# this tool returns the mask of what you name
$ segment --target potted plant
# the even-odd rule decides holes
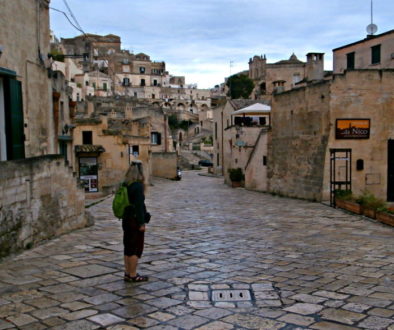
[[[383,200],[378,198],[370,192],[368,191],[364,191],[356,200],[362,207],[362,214],[366,216],[375,219],[376,217],[376,211],[380,208],[384,208],[386,203]]]
[[[244,181],[244,176],[243,172],[241,168],[237,168],[235,169],[229,168],[231,169],[228,169],[229,176],[232,183],[232,187],[238,187],[242,186],[242,182]]]
[[[362,212],[361,205],[356,202],[351,190],[343,190],[339,189],[334,191],[335,200],[335,204],[337,208],[338,207],[357,214],[361,214]]]
[[[394,208],[392,207],[385,207],[378,208],[376,214],[376,219],[381,222],[389,225],[394,226]]]

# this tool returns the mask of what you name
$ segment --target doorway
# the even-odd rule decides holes
[[[389,141],[388,139],[388,162],[387,167],[388,171],[387,176],[387,201],[391,201],[390,202],[394,201],[394,140],[390,139]]]
[[[330,149],[330,205],[335,207],[335,190],[351,190],[351,178],[352,174],[351,163],[352,165],[351,156],[351,149]]]

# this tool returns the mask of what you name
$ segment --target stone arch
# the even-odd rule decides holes
[[[207,104],[202,104],[201,106],[201,110],[204,111],[208,110],[208,108]]]
[[[182,103],[178,103],[177,108],[177,109],[181,111],[185,110],[185,105]]]

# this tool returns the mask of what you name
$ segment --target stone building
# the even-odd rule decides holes
[[[72,88],[77,89],[78,99],[82,99],[87,95],[105,96],[118,95],[148,100],[152,104],[181,111],[186,110],[197,114],[200,109],[211,106],[210,99],[210,91],[185,84],[185,76],[171,76],[166,69],[165,62],[156,62],[151,60],[149,55],[142,53],[134,54],[127,50],[122,50],[120,37],[113,35],[102,36],[89,34],[85,34],[74,38],[62,39],[58,48],[64,52],[66,65],[66,76]],[[94,82],[97,77],[97,71],[107,75],[111,81],[98,93],[99,84]],[[105,86],[103,81],[101,86]],[[104,91],[108,95],[103,95]]]
[[[75,120],[74,139],[75,162],[74,167],[84,185],[86,192],[92,193],[107,194],[112,192],[117,184],[122,181],[129,165],[133,159],[138,159],[143,162],[148,183],[151,175],[174,179],[176,172],[177,160],[169,130],[167,116],[162,109],[153,106],[130,98],[89,97],[82,112],[77,113]]]
[[[311,75],[312,72],[316,72],[315,66],[316,67],[320,68],[325,74],[323,65],[321,64],[323,61],[323,54],[319,53],[308,53],[306,62],[300,61],[295,54],[292,54],[288,60],[282,60],[275,63],[267,63],[266,56],[255,56],[249,60],[249,76],[256,84],[251,96],[252,99],[262,99],[267,101],[271,101],[271,95],[277,91],[289,90],[297,86],[300,82],[304,81],[307,76],[309,80],[315,79]]]
[[[0,197],[2,206],[0,212],[0,257],[34,245],[41,241],[87,225],[88,221],[84,218],[84,195],[82,190],[78,188],[72,172],[65,164],[64,157],[60,155],[52,155],[62,150],[62,141],[59,137],[65,124],[69,122],[66,105],[62,96],[64,86],[60,77],[57,85],[52,86],[50,77],[51,63],[47,56],[49,49],[49,0],[15,0],[1,2],[2,27],[0,31],[0,150],[1,160]]]
[[[394,30],[391,30],[378,35],[368,35],[365,39],[343,46],[337,48],[333,50],[333,59],[334,73],[342,73],[346,70],[359,69],[387,69],[389,68],[394,69]]]
[[[268,107],[255,100],[251,100],[241,99],[237,100],[229,100],[224,104],[218,107],[213,110],[213,137],[214,155],[213,164],[215,173],[224,175],[225,183],[230,183],[228,172],[229,168],[241,168],[244,174],[248,166],[252,169],[253,165],[249,163],[251,158],[255,153],[254,148],[258,148],[262,147],[266,149],[267,141],[267,134],[270,123],[270,118],[269,111],[257,113],[253,110],[244,112],[239,111],[250,106],[255,106]],[[256,186],[249,173],[247,185]],[[259,137],[264,134],[264,139]],[[263,151],[265,157],[267,151]],[[265,182],[264,178],[260,179]],[[255,188],[261,190],[260,188]]]
[[[354,194],[359,194],[366,190],[387,201],[394,201],[394,183],[392,179],[394,171],[392,160],[394,156],[394,120],[394,71],[390,68],[371,69],[368,64],[367,69],[359,68],[344,71],[333,75],[332,79],[310,82],[302,87],[274,95],[272,107],[272,146],[268,158],[269,191],[289,196],[314,200],[331,200],[333,189],[351,188]],[[369,40],[361,41],[362,45],[365,41],[370,53],[375,44],[383,44],[390,33],[374,37],[372,46]],[[358,56],[354,46],[363,46],[356,43],[345,47],[337,48],[334,53],[340,51],[343,60],[343,54],[356,53],[356,63]],[[339,59],[336,63],[337,69],[342,67],[339,52],[337,55]],[[343,182],[348,182],[348,187]]]

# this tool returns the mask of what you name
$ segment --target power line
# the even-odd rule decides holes
[[[64,3],[70,14],[74,21],[76,25],[80,30],[81,31],[85,34],[85,32],[83,32],[83,30],[81,26],[73,13],[71,9],[66,0],[63,0]]]
[[[71,25],[80,32],[84,34],[85,36],[86,34],[86,33],[72,22],[68,16],[65,12],[55,8],[51,7],[48,7],[52,10],[62,13],[66,18]]]

